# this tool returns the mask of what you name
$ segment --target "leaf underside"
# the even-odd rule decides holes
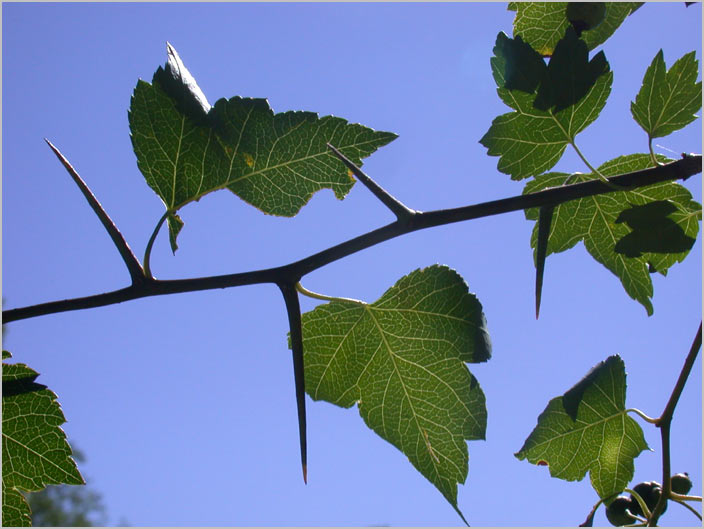
[[[491,348],[481,305],[458,274],[447,267],[437,265],[415,271],[401,279],[377,301],[371,304],[338,300],[320,306],[302,316],[306,388],[313,400],[324,400],[343,407],[350,407],[356,403],[366,424],[379,435],[402,451],[419,471],[434,484],[461,516],[457,503],[457,483],[464,483],[468,470],[467,440],[485,439],[486,411],[484,393],[464,363],[487,361]]]
[[[688,53],[674,63],[672,67],[667,72],[662,49],[660,50],[646,71],[641,89],[637,95],[635,101],[631,103],[631,113],[638,124],[648,133],[649,139],[665,136],[686,126],[697,118],[695,114],[702,106],[702,82],[697,82],[698,70],[698,62],[695,58],[695,52]]]
[[[514,36],[519,35],[539,53],[544,56],[549,56],[553,54],[556,44],[564,35],[570,24],[566,16],[567,2],[510,2],[508,9],[516,12],[513,27]],[[607,40],[623,22],[627,16],[637,9],[643,3],[633,2],[607,2],[604,20],[593,29],[582,32],[581,38],[587,45],[590,51]]]
[[[84,484],[83,480],[71,456],[71,449],[60,426],[65,420],[55,394],[44,386],[35,382],[38,373],[23,364],[3,364],[2,377],[3,392],[2,401],[2,465],[3,501],[2,526],[31,526],[30,509],[20,491],[37,491],[53,484]],[[8,352],[3,351],[3,360],[11,356]]]
[[[603,53],[598,54],[589,61],[587,46],[569,29],[565,36],[558,44],[549,64],[519,36],[512,40],[502,33],[498,35],[491,64],[499,98],[515,111],[501,115],[494,119],[490,128],[480,141],[488,150],[487,155],[499,156],[498,170],[518,180],[537,175],[552,168],[562,156],[568,144],[573,143],[576,136],[598,117],[610,93],[613,75]]]
[[[578,199],[556,206],[549,235],[546,255],[564,251],[583,241],[588,252],[619,278],[628,295],[643,305],[650,316],[653,312],[652,302],[653,288],[650,271],[654,269],[664,275],[671,266],[684,260],[697,237],[701,215],[701,205],[694,201],[686,188],[674,182],[665,182],[626,192],[617,192]],[[601,165],[598,169],[601,174],[608,177],[644,169],[652,166],[649,154],[635,154],[617,158]],[[567,182],[575,183],[598,178],[593,174],[546,173],[537,177],[524,187],[524,194],[563,185]],[[645,229],[652,232],[645,236],[642,225],[635,230],[626,222],[628,211],[633,210],[631,217],[637,217],[639,207],[662,201],[667,202],[668,212],[652,219]],[[526,219],[538,220],[538,209],[526,209]],[[538,226],[533,229],[531,245],[535,250],[537,246]],[[659,162],[665,163],[669,159],[659,156]],[[665,242],[658,238],[660,234],[668,238]]]
[[[592,485],[601,499],[605,499],[622,492],[633,477],[635,457],[648,448],[641,427],[625,412],[626,380],[625,366],[621,358],[615,355],[595,366],[582,380],[562,396],[552,399],[538,419],[538,424],[515,456],[521,460],[525,459],[534,464],[549,464],[550,476],[569,481],[580,481],[589,472]]]
[[[344,198],[355,182],[345,167],[329,150],[326,144],[330,143],[358,166],[362,164],[361,160],[397,137],[394,133],[376,131],[334,116],[319,117],[313,112],[287,112],[275,114],[265,99],[240,98],[221,99],[211,107],[174,50],[169,45],[169,63],[156,71],[151,84],[139,80],[132,97],[129,113],[131,137],[139,168],[147,182],[162,200],[167,208],[172,249],[176,251],[176,238],[183,224],[175,214],[179,209],[213,191],[227,189],[268,215],[295,216],[317,191],[329,187],[338,199]]]

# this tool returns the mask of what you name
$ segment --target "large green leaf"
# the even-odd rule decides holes
[[[548,240],[547,255],[567,250],[582,240],[592,256],[619,277],[627,293],[644,306],[650,315],[653,311],[652,302],[653,288],[649,271],[656,270],[664,275],[668,268],[686,257],[698,234],[701,217],[701,205],[695,202],[687,189],[675,182],[666,182],[626,192],[616,192],[574,200],[556,206]],[[635,154],[616,158],[597,168],[603,176],[612,176],[648,168],[652,164],[648,154]],[[551,187],[595,179],[594,174],[545,173],[527,184],[523,193],[534,192]],[[526,210],[526,217],[531,220],[538,220],[538,208]],[[535,226],[530,245],[536,249],[539,229]],[[667,158],[659,157],[659,162],[667,162]]]
[[[517,180],[537,175],[553,167],[560,159],[567,145],[574,142],[576,136],[597,118],[609,95],[613,76],[603,53],[598,53],[590,62],[586,45],[570,29],[558,44],[548,66],[544,64],[542,58],[519,37],[511,39],[502,33],[498,35],[491,64],[494,77],[498,87],[497,91],[502,100],[516,111],[495,117],[490,128],[480,141],[488,150],[489,155],[500,156],[498,169]]]
[[[515,456],[521,460],[525,459],[534,464],[549,465],[550,476],[569,481],[582,480],[589,470],[592,485],[601,498],[605,499],[622,491],[633,477],[635,457],[648,448],[641,427],[625,412],[626,376],[624,363],[619,356],[612,356],[593,368],[582,380],[563,395],[552,399],[539,417],[537,425]]]
[[[539,53],[544,56],[549,56],[553,54],[557,42],[563,37],[570,24],[566,17],[567,2],[510,2],[508,9],[517,12],[514,21],[514,36],[520,35]],[[603,21],[592,29],[584,31],[581,36],[590,51],[607,40],[623,22],[627,16],[637,9],[643,3],[633,2],[606,2],[606,13]]]
[[[360,414],[371,429],[402,451],[422,474],[435,485],[462,517],[457,504],[457,483],[464,483],[468,472],[468,454],[465,440],[485,439],[486,411],[484,395],[477,381],[466,367],[465,362],[482,362],[488,360],[491,348],[481,305],[458,274],[447,267],[437,265],[415,271],[401,279],[376,302],[369,304],[347,300],[337,300],[320,306],[302,316],[306,390],[314,400],[324,400],[343,407],[358,405]]]
[[[674,63],[667,73],[662,50],[660,50],[646,71],[641,88],[634,102],[631,103],[631,112],[637,123],[648,133],[649,139],[665,136],[686,126],[697,118],[695,114],[702,106],[702,82],[697,82],[698,70],[698,62],[695,58],[695,52],[688,53]]]
[[[2,526],[31,526],[30,510],[20,491],[38,491],[51,484],[84,484],[83,480],[71,456],[71,449],[60,426],[66,421],[54,394],[44,386],[35,382],[38,373],[23,364],[2,364],[2,471],[3,495]],[[3,350],[3,360],[10,358],[11,354]]]
[[[275,114],[266,100],[236,97],[218,100],[212,108],[173,48],[168,46],[169,59],[165,68],[157,69],[151,84],[139,80],[132,97],[129,113],[131,136],[139,167],[147,182],[163,201],[167,209],[172,249],[176,250],[176,238],[183,224],[176,212],[185,205],[213,191],[228,189],[267,214],[293,217],[319,189],[331,188],[339,199],[344,198],[354,184],[354,179],[343,164],[327,148],[327,143],[332,144],[356,165],[361,165],[361,160],[397,137],[394,133],[376,131],[334,116],[319,117],[313,112],[287,112]]]

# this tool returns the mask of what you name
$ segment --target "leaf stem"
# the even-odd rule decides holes
[[[341,160],[347,167],[385,206],[392,211],[399,221],[405,221],[412,217],[416,212],[403,204],[385,190],[338,150],[328,142],[327,146],[337,158]]]
[[[360,300],[350,298],[334,297],[316,293],[307,289],[302,286],[300,282],[296,282],[295,288],[298,292],[308,297],[315,299],[326,301],[340,301],[351,302],[363,305],[367,305],[368,304]]]
[[[629,493],[633,496],[639,505],[646,519],[650,519],[651,513],[643,498],[635,491],[625,487],[624,491]]]
[[[700,496],[681,495],[671,491],[670,494],[670,498],[676,501],[691,501],[702,502],[702,497]]]
[[[657,161],[657,160],[656,156],[653,150],[653,143],[652,145],[653,138],[649,136],[648,141],[649,152],[651,160],[654,166],[662,165]]]
[[[46,137],[45,141],[66,169],[105,228],[121,256],[128,270],[133,284],[137,284],[142,283],[145,279],[145,273],[141,265],[121,233],[97,199],[74,168],[62,154]]]
[[[694,508],[684,501],[677,499],[672,498],[675,502],[681,505],[682,505],[688,509],[698,517],[701,522],[702,519],[702,515],[695,510]],[[701,497],[700,500],[701,502]]]
[[[159,220],[156,225],[148,241],[147,245],[145,249],[144,262],[144,273],[148,278],[153,279],[150,267],[150,258],[153,245],[156,237],[161,227],[166,219],[168,218],[169,213],[167,210]]]
[[[630,408],[625,410],[627,412],[632,412],[636,414],[642,418],[644,420],[649,423],[653,424],[657,424],[658,420],[659,419],[650,417],[640,410],[635,408]]]
[[[613,189],[619,191],[623,191],[627,189],[625,186],[620,186],[612,182],[598,171],[598,169],[594,168],[582,153],[573,140],[571,140],[570,143],[578,155],[585,164],[590,170],[594,174],[598,176],[601,181]]]

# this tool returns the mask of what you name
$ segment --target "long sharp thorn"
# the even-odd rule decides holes
[[[289,322],[292,354],[294,371],[295,390],[297,407],[301,461],[304,483],[307,483],[307,449],[306,426],[305,387],[303,349],[300,307],[297,290],[296,292],[294,284],[286,283],[279,285],[285,300]]]
[[[544,206],[540,208],[538,223],[538,238],[536,248],[536,283],[535,287],[536,301],[536,320],[539,316],[544,270],[547,248],[554,208],[554,206]]]

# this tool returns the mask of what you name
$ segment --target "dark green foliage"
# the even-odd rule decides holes
[[[481,305],[458,274],[447,267],[436,265],[413,272],[402,278],[378,300],[369,304],[359,301],[338,299],[302,315],[306,390],[314,400],[324,400],[343,407],[357,406],[366,424],[382,437],[401,450],[421,473],[434,484],[460,514],[457,504],[457,484],[465,481],[468,470],[467,440],[485,439],[487,413],[484,395],[475,377],[470,373],[465,364],[484,362],[489,359],[491,347]],[[442,427],[436,420],[442,416]]]
[[[30,509],[21,493],[42,490],[48,485],[65,483],[78,485],[84,482],[72,457],[72,451],[60,426],[66,421],[53,392],[35,381],[39,374],[24,364],[8,364],[3,362],[2,375],[3,390],[2,403],[3,425],[3,444],[2,483],[3,503],[2,526],[30,526]],[[12,354],[3,350],[3,360],[9,359]]]
[[[100,526],[106,525],[106,514],[101,495],[87,486],[58,485],[50,486],[43,490],[25,495],[32,512],[31,517],[33,526],[60,527]],[[82,452],[74,447],[74,459],[81,464],[85,459]]]
[[[602,499],[608,498],[622,491],[633,476],[635,458],[648,447],[641,428],[625,411],[626,382],[625,365],[619,356],[612,356],[596,366],[579,382],[563,395],[552,399],[538,419],[538,424],[526,440],[520,451],[514,455],[519,459],[525,459],[534,464],[548,464],[551,476],[569,481],[581,480],[589,472],[592,485]]]

